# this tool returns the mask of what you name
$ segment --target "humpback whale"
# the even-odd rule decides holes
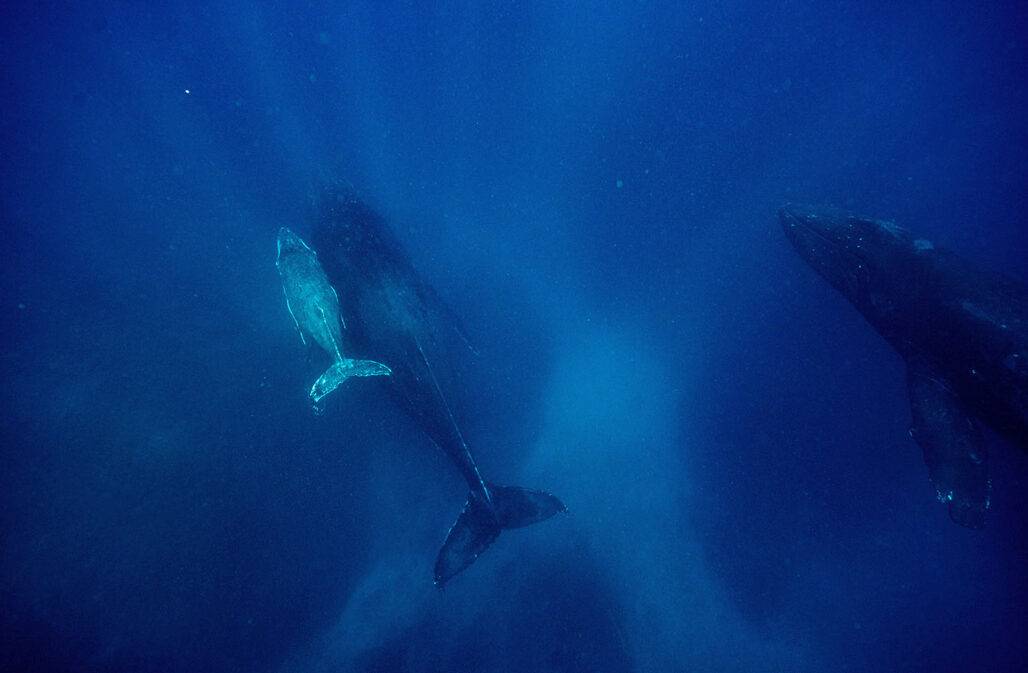
[[[876,331],[896,349],[906,362],[906,378],[913,423],[909,433],[922,449],[932,483],[954,522],[972,528],[982,528],[990,503],[991,483],[988,472],[988,456],[981,428],[983,422],[1021,448],[1028,451],[1028,288],[1012,279],[973,265],[892,223],[860,217],[833,208],[787,205],[779,211],[779,221],[800,256],[855,306]]]
[[[314,405],[350,377],[390,375],[390,368],[378,362],[345,358],[342,353],[341,321],[338,296],[318,261],[317,256],[303,240],[289,229],[282,227],[278,233],[276,267],[281,277],[287,308],[297,328],[302,342],[306,345],[308,336],[333,358],[333,363],[314,383],[309,394]]]
[[[447,397],[445,372],[447,360],[470,351],[458,320],[431,287],[418,276],[401,246],[381,217],[359,200],[347,194],[330,191],[323,194],[311,241],[331,282],[352,298],[344,309],[348,341],[368,355],[388,364],[392,372],[388,385],[397,404],[451,460],[467,484],[470,493],[467,502],[449,532],[434,564],[434,583],[440,587],[476,560],[503,530],[525,526],[547,519],[566,508],[558,498],[545,492],[485,482],[454,417]]]

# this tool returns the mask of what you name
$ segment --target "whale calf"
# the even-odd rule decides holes
[[[452,461],[468,485],[470,495],[437,556],[433,579],[438,587],[469,566],[494,541],[502,530],[526,526],[546,519],[566,509],[560,500],[549,493],[485,482],[452,413],[443,374],[448,360],[470,352],[456,317],[417,273],[382,218],[355,197],[330,191],[322,196],[320,211],[311,240],[331,282],[345,292],[348,298],[344,312],[348,337],[363,352],[389,364],[392,371],[389,384],[396,403]],[[454,343],[459,347],[447,350],[445,343]]]
[[[904,358],[913,423],[910,432],[922,449],[932,483],[954,522],[973,528],[983,527],[990,504],[991,483],[988,472],[988,453],[979,423],[986,424],[1024,450],[1028,450],[1028,288],[1012,279],[973,265],[892,223],[864,218],[831,208],[789,205],[779,211],[780,224],[802,258],[852,302],[865,318]]]
[[[309,396],[315,405],[347,379],[353,377],[389,375],[391,370],[385,365],[375,361],[350,359],[343,356],[340,312],[338,295],[330,283],[314,252],[302,239],[289,229],[282,227],[278,233],[276,267],[281,277],[287,308],[305,345],[309,338],[333,358],[333,363],[313,384]]]

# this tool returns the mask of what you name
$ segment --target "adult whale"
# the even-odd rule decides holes
[[[440,370],[451,354],[445,346],[455,336],[464,338],[459,325],[433,289],[418,276],[402,248],[380,216],[349,193],[329,191],[322,194],[311,241],[332,284],[347,294],[348,300],[343,308],[347,343],[363,355],[385,363],[393,372],[388,381],[396,402],[450,458],[468,484],[470,493],[466,505],[449,532],[435,563],[434,580],[439,587],[472,563],[495,540],[501,530],[520,527],[538,522],[566,510],[559,498],[544,492],[494,484],[484,481],[452,413],[444,391],[446,381]]]
[[[874,328],[901,354],[907,364],[907,384],[913,421],[910,433],[922,448],[930,476],[940,500],[947,503],[951,519],[972,529],[982,527],[990,502],[991,485],[987,467],[987,452],[978,422],[983,422],[1028,451],[1028,288],[1007,277],[977,267],[890,222],[871,220],[831,208],[789,205],[779,211],[780,222],[800,256],[852,302]]]

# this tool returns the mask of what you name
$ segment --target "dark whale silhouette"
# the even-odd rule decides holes
[[[451,459],[469,486],[470,494],[465,507],[450,530],[435,563],[434,582],[440,586],[475,561],[503,529],[516,528],[542,521],[566,509],[560,500],[549,493],[489,483],[483,479],[451,411],[446,392],[445,363],[452,357],[469,354],[470,348],[447,348],[454,336],[464,339],[460,324],[433,289],[418,276],[404,251],[382,218],[349,192],[329,190],[322,194],[311,243],[331,283],[348,297],[343,308],[347,349],[384,363],[393,371],[388,382],[396,402]]]
[[[990,503],[991,483],[988,472],[988,455],[979,422],[985,423],[1023,449],[1028,451],[1028,288],[1010,278],[976,267],[889,222],[872,220],[830,208],[789,205],[779,211],[780,222],[800,256],[852,302],[874,328],[901,354],[907,365],[907,382],[913,421],[910,433],[922,448],[931,480],[954,521],[971,529],[983,526]]]

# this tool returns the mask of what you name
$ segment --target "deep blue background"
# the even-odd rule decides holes
[[[0,213],[3,217],[0,502],[0,667],[6,670],[261,671],[1015,671],[1028,658],[1028,458],[993,438],[994,507],[985,531],[961,530],[934,499],[918,447],[910,440],[901,362],[850,306],[795,256],[775,222],[775,208],[789,200],[827,202],[898,222],[981,263],[1025,280],[1028,16],[1024,3],[802,3],[544,4],[223,3],[151,9],[134,2],[6,4],[0,11]],[[442,593],[429,584],[433,556],[465,497],[457,474],[371,380],[346,384],[321,418],[312,415],[304,395],[320,364],[306,365],[273,266],[277,227],[309,231],[312,194],[329,180],[346,180],[389,218],[419,268],[461,314],[481,355],[471,363],[461,406],[467,436],[489,479],[555,491],[572,514],[507,536]]]

